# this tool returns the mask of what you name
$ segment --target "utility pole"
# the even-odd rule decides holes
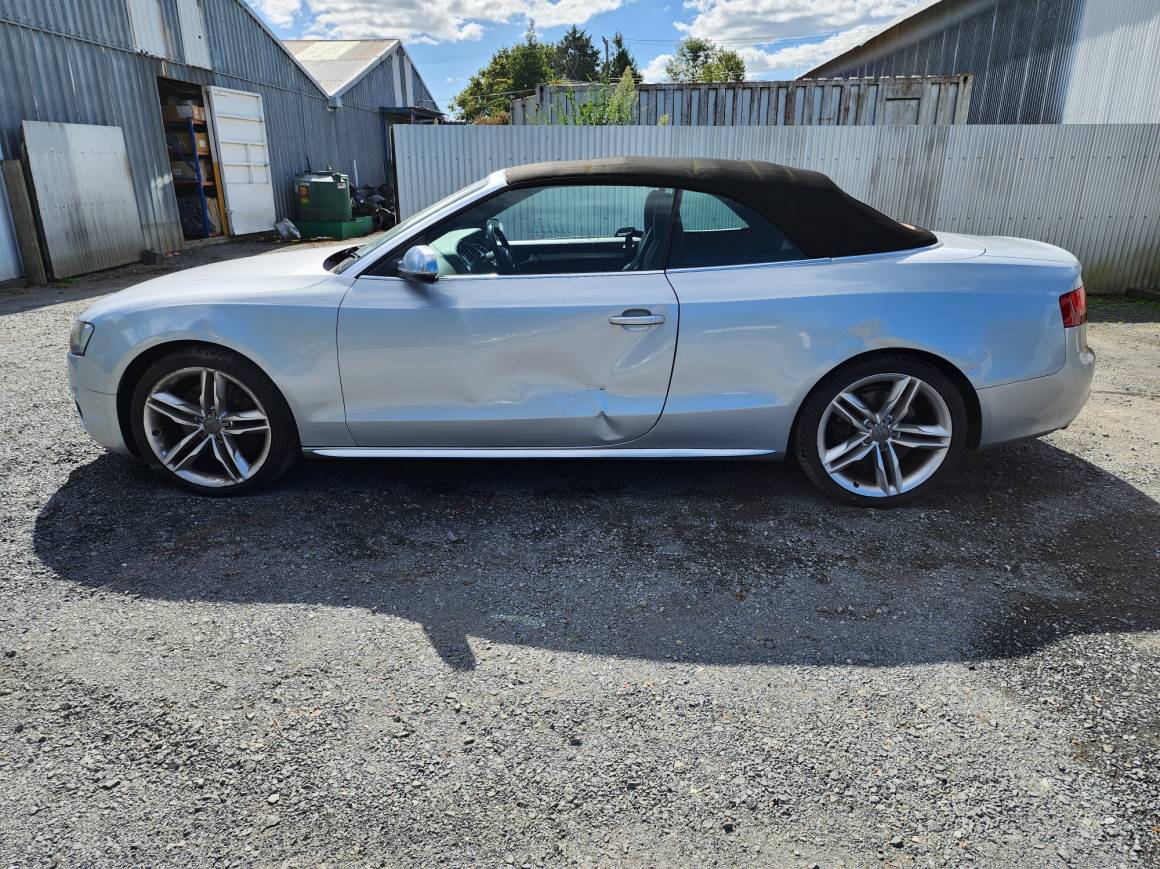
[[[604,75],[606,82],[610,80],[611,76],[611,72],[609,64],[609,41],[607,37],[603,35],[602,39],[604,47],[605,60],[604,65]]]

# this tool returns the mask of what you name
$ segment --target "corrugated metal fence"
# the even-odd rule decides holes
[[[809,126],[897,124],[966,124],[971,100],[972,75],[915,76],[756,82],[639,84],[632,120],[640,125],[697,126]],[[512,125],[562,123],[576,115],[579,106],[597,100],[604,92],[601,84],[538,85],[533,96],[512,100]]]
[[[922,126],[734,128],[406,126],[393,129],[401,212],[404,217],[493,170],[529,162],[634,155],[760,159],[825,172],[848,192],[898,219],[939,230],[1034,238],[1062,246],[1083,260],[1087,287],[1094,292],[1122,292],[1129,286],[1160,286],[1160,125],[1072,125],[1064,126]]]

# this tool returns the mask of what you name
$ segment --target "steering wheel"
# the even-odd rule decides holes
[[[486,223],[484,232],[486,244],[495,257],[498,273],[503,274],[518,274],[520,270],[517,262],[512,252],[510,243],[504,233],[501,221],[496,218],[489,218]]]

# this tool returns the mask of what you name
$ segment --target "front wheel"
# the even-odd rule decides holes
[[[919,358],[899,353],[845,365],[824,379],[803,404],[795,432],[794,443],[798,460],[807,476],[819,489],[840,501],[857,506],[884,507],[897,506],[925,496],[949,473],[964,451],[969,431],[965,402],[954,383],[940,369]]]
[[[132,429],[141,456],[173,481],[200,494],[220,496],[240,494],[271,482],[291,465],[300,452],[294,419],[278,389],[258,367],[233,352],[211,348],[189,348],[166,355],[147,369],[135,387],[130,409]]]

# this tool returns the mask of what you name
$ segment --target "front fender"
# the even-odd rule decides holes
[[[74,374],[80,386],[112,395],[118,392],[129,366],[144,353],[167,344],[179,342],[198,342],[227,348],[249,359],[268,375],[285,398],[295,418],[303,446],[351,444],[341,394],[336,341],[337,310],[346,286],[310,288],[291,294],[294,298],[259,302],[172,303],[162,307],[111,310],[96,319],[94,332],[84,357],[79,358]]]

